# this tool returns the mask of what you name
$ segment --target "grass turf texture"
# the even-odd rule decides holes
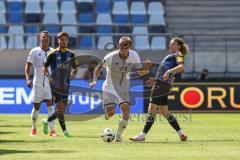
[[[119,117],[117,116],[107,121],[102,117],[89,121],[73,122],[67,122],[67,128],[74,137],[70,139],[64,138],[57,120],[56,125],[58,135],[55,139],[48,135],[44,135],[42,131],[41,120],[44,116],[40,116],[38,122],[38,133],[36,137],[29,137],[31,124],[30,119],[30,115],[6,115],[0,114],[0,160],[8,159],[7,160],[19,159],[23,160],[38,159],[52,160],[59,159],[84,159],[99,160],[111,159],[137,160],[156,159],[167,160],[171,159],[178,160],[182,159],[187,160],[204,160],[208,159],[227,160],[233,160],[240,159],[239,155],[240,139],[240,121],[239,114],[193,114],[190,121],[189,115],[185,115],[185,118],[180,119],[180,124],[189,137],[188,142],[181,142],[175,132],[171,127],[166,120],[156,122],[149,133],[145,142],[138,143],[129,141],[128,138],[135,135],[141,131],[144,124],[143,120],[144,116],[140,115],[140,118],[135,117],[129,124],[124,134],[125,143],[120,144],[115,142],[109,143],[103,142],[99,135],[104,128],[110,127],[116,131]]]

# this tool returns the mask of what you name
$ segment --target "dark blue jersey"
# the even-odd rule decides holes
[[[55,82],[51,87],[59,91],[63,91],[64,92],[69,90],[70,84],[70,74],[73,67],[75,69],[77,66],[75,58],[75,55],[71,50],[67,49],[66,52],[61,52],[58,47],[57,49],[56,49],[50,53],[49,54],[46,59],[44,66],[46,67],[50,66],[51,70],[51,75]]]
[[[179,65],[179,63],[184,63],[184,57],[181,52],[177,52],[179,53],[171,53],[169,54],[163,59],[156,72],[156,77],[154,78],[158,79],[163,80],[163,76],[167,70],[171,69]],[[168,81],[172,81],[172,77],[176,76],[175,75],[171,75],[169,79],[168,80]]]

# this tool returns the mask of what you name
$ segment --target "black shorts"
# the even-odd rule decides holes
[[[59,91],[52,89],[52,94],[53,102],[57,104],[57,103],[64,102],[62,103],[67,104],[68,103],[68,99],[69,93],[68,91],[61,92],[63,91]]]
[[[168,93],[167,95],[159,96],[156,92],[152,91],[151,94],[150,99],[150,103],[152,103],[158,105],[168,105]]]

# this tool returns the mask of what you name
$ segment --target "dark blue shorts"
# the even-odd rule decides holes
[[[62,103],[66,104],[68,103],[68,101],[69,91],[60,91],[53,89],[52,88],[52,92],[53,102],[57,104],[58,103],[64,102]]]

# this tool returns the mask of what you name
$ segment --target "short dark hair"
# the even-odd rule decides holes
[[[57,36],[57,38],[61,38],[59,37],[64,36],[68,37],[68,33],[66,32],[59,32]]]

